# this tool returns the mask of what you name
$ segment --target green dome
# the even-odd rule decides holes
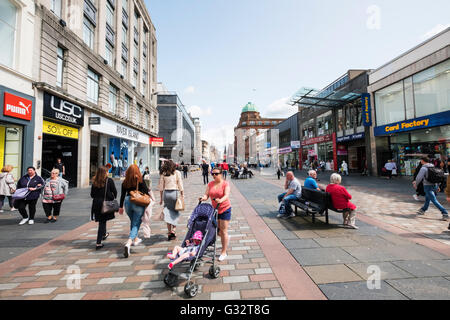
[[[242,113],[245,112],[257,112],[256,106],[253,103],[249,102],[243,107],[242,112]]]

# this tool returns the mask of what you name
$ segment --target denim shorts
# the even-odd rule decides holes
[[[218,214],[218,219],[220,220],[224,220],[228,221],[231,220],[231,206],[230,208],[223,212],[224,213]]]

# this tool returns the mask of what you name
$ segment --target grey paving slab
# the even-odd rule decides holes
[[[373,271],[367,269],[371,266],[375,266],[379,267],[380,271],[380,279],[383,280],[392,279],[413,278],[413,275],[400,268],[389,262],[380,262],[376,263],[366,263],[348,264],[346,265],[364,279],[366,280],[373,275]]]
[[[341,247],[354,246],[358,246],[359,244],[355,241],[350,238],[344,237],[335,237],[331,238],[314,238],[314,242],[315,241],[322,247]]]
[[[293,240],[282,240],[283,245],[288,249],[293,249],[312,248],[318,248],[320,247],[318,243],[312,239],[297,239]]]
[[[427,277],[444,276],[448,275],[448,274],[440,270],[435,268],[430,264],[426,261],[395,261],[397,262],[393,262],[393,264],[410,273],[417,277]]]
[[[298,238],[293,232],[283,229],[279,229],[281,230],[272,230],[277,237],[281,240],[286,240],[293,239],[291,240],[298,239]]]
[[[366,281],[361,282],[357,282],[339,283],[319,285],[319,287],[329,300],[406,300],[407,298],[384,281],[381,281],[380,285],[380,289],[374,289],[370,290],[367,285]]]
[[[445,273],[450,276],[450,260],[428,260],[427,263],[429,263],[432,267],[441,271]]]
[[[378,262],[391,261],[398,260],[397,257],[388,252],[382,247],[378,248],[363,246],[357,247],[342,247],[345,251],[357,259],[361,262]]]
[[[406,296],[411,299],[418,300],[450,300],[450,280],[440,277],[435,277],[431,278],[402,279],[396,280],[386,280],[390,285],[399,291]]]
[[[325,265],[353,263],[360,262],[343,250],[339,248],[311,248],[307,249],[295,249],[289,250],[294,257],[300,264],[305,266],[314,265]]]

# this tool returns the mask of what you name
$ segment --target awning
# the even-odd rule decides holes
[[[357,99],[361,97],[361,93],[353,92],[349,92],[345,90],[330,90],[329,88],[320,91],[316,89],[305,87],[303,87],[295,93],[291,99],[291,105],[297,105],[301,107],[317,107],[334,108],[339,107],[347,103]]]

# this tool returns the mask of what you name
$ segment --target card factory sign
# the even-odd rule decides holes
[[[30,121],[32,117],[32,101],[26,99],[4,91],[4,115],[12,117],[26,120]]]
[[[149,135],[136,130],[113,121],[103,117],[93,114],[92,116],[100,118],[100,124],[91,124],[90,129],[97,132],[117,137],[124,139],[138,142],[146,144],[150,143]]]
[[[48,118],[55,119],[73,125],[84,126],[84,109],[77,105],[45,92],[44,93],[44,101],[43,116]]]

